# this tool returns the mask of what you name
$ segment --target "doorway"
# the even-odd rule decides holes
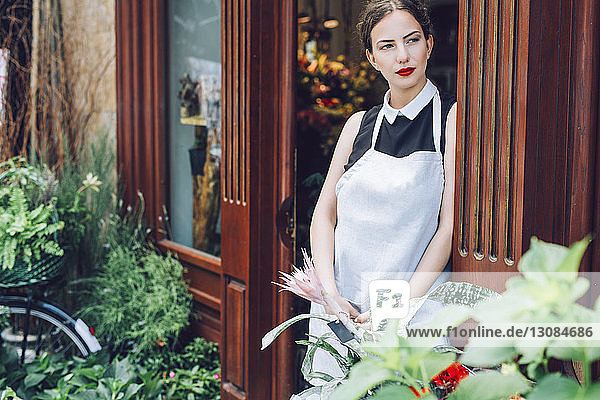
[[[370,65],[365,57],[355,29],[364,2],[358,0],[297,0],[298,30],[298,52],[296,78],[296,219],[296,265],[302,265],[301,248],[310,249],[309,228],[313,210],[322,186],[338,137],[347,118],[355,112],[368,109],[382,102],[383,95],[388,88],[387,83]],[[430,13],[434,29],[434,49],[428,65],[427,76],[442,91],[456,95],[458,49],[457,44],[458,0],[430,0]],[[308,386],[299,371],[306,350],[305,346],[297,346],[295,353],[296,368],[295,387],[296,393]],[[309,312],[309,303],[299,298],[294,298],[296,313]],[[295,339],[306,339],[308,323],[296,324]]]

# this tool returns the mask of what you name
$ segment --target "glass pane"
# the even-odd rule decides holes
[[[170,214],[172,241],[220,256],[220,161],[221,157],[220,108],[221,71],[220,46],[220,0],[171,0],[168,7],[169,100],[170,174]]]

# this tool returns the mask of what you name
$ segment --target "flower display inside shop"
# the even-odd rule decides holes
[[[298,50],[297,103],[297,118],[299,133],[310,132],[319,134],[322,151],[325,155],[335,142],[345,120],[354,113],[367,108],[371,105],[368,100],[369,90],[378,78],[376,71],[365,61],[352,66],[342,54],[333,60],[327,53],[319,54],[312,62],[302,50]]]
[[[326,53],[319,55],[312,63],[303,51],[298,50],[298,110],[305,110],[309,109],[329,116],[332,123],[336,124],[345,120],[353,113],[364,108],[367,92],[377,77],[376,71],[365,61],[353,66],[348,64],[344,56],[341,55],[332,60]]]

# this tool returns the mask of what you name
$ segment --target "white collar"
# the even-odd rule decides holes
[[[431,101],[437,90],[436,86],[428,79],[425,86],[423,88],[409,103],[400,109],[393,108],[389,103],[389,99],[392,91],[388,89],[384,96],[383,107],[384,114],[387,120],[391,124],[393,124],[397,115],[400,114],[405,116],[411,120],[413,120],[426,105]]]

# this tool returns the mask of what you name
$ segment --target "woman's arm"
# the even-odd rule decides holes
[[[344,166],[347,162],[356,136],[359,130],[364,111],[354,114],[346,121],[339,138],[322,188],[313,213],[310,229],[310,235],[311,251],[316,271],[325,288],[351,316],[355,316],[359,313],[346,301],[342,299],[335,284],[333,267],[334,257],[334,231],[337,219],[337,200],[335,190],[337,182],[344,172]]]
[[[456,130],[456,102],[450,110],[446,122],[446,141],[444,155],[444,165],[445,183],[443,193],[438,227],[436,232],[429,244],[414,273],[410,281],[411,293],[411,298],[424,296],[443,270],[449,259],[451,253],[454,213],[455,154]]]

